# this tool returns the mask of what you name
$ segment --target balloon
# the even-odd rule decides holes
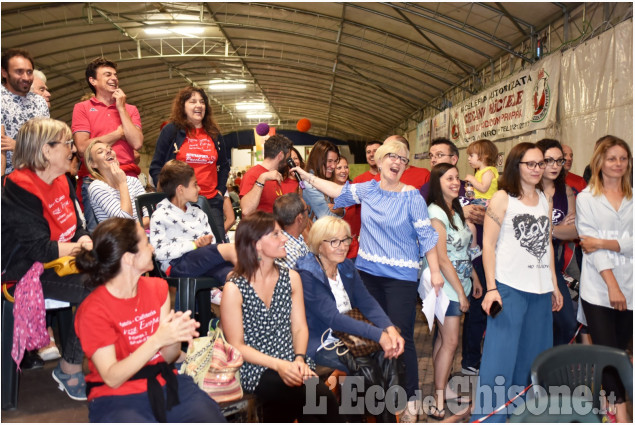
[[[269,132],[270,129],[268,124],[263,122],[264,123],[259,123],[256,127],[256,133],[260,136],[265,136],[270,133]]]
[[[297,129],[301,132],[307,132],[311,127],[311,122],[306,118],[301,118],[297,123]]]

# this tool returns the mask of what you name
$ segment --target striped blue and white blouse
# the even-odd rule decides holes
[[[335,198],[335,208],[346,207],[355,204],[362,204],[361,217],[360,246],[356,263],[357,268],[372,275],[416,282],[419,265],[419,259],[437,244],[438,234],[431,226],[425,201],[418,190],[395,192],[382,190],[378,181],[373,180],[368,182],[356,184],[346,182],[339,197]]]

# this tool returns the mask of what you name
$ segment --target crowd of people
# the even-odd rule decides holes
[[[612,135],[599,138],[590,161],[587,181],[571,172],[573,149],[552,139],[512,146],[499,176],[497,144],[482,138],[467,147],[468,162],[474,173],[459,177],[459,149],[448,138],[433,139],[428,153],[431,170],[411,165],[409,140],[397,135],[365,144],[368,171],[350,180],[348,159],[328,140],[317,141],[306,160],[284,134],[271,135],[264,143],[264,161],[231,178],[227,149],[204,90],[188,86],[175,95],[170,116],[159,136],[148,173],[164,197],[152,213],[137,210],[135,199],[144,193],[138,162],[143,139],[140,114],[120,89],[116,63],[100,57],[88,63],[85,79],[93,95],[75,105],[71,127],[49,117],[50,96],[43,73],[37,73],[27,51],[12,48],[2,55],[2,282],[18,281],[37,264],[73,255],[79,273],[61,277],[47,268],[40,277],[44,297],[64,301],[78,308],[53,378],[73,400],[89,400],[90,421],[223,422],[219,406],[173,365],[184,357],[180,347],[200,335],[192,311],[172,309],[166,281],[145,276],[156,267],[169,277],[211,277],[224,284],[220,319],[226,338],[245,358],[240,374],[243,390],[260,398],[265,422],[338,422],[360,419],[341,414],[336,397],[316,374],[316,365],[342,371],[385,390],[400,385],[408,400],[397,410],[376,415],[381,422],[414,422],[421,409],[419,371],[415,334],[420,278],[423,273],[435,294],[449,299],[444,320],[437,320],[432,355],[434,371],[434,401],[424,413],[437,421],[446,417],[447,401],[459,397],[447,384],[462,333],[462,375],[479,375],[478,387],[502,387],[527,386],[532,361],[549,347],[570,343],[581,328],[585,341],[625,349],[631,347],[633,330],[632,155],[629,144]],[[610,412],[619,421],[628,421],[624,387],[613,370],[604,371],[603,388],[617,397]],[[473,420],[506,421],[506,413],[490,415],[504,400],[477,400]],[[579,301],[575,306],[565,277],[574,261],[580,270]],[[372,351],[360,354],[346,343],[351,339],[377,344]],[[226,237],[237,211],[243,214],[231,244]],[[19,365],[25,369],[43,364],[34,351]],[[311,396],[323,403],[324,411],[303,411]],[[57,350],[54,339],[40,353]],[[88,375],[81,370],[84,356],[88,359]],[[210,215],[197,207],[203,201]],[[70,178],[74,167],[80,181]]]

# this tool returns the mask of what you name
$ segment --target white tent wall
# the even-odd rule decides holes
[[[633,148],[633,68],[632,64],[633,44],[633,22],[629,20],[562,54],[558,102],[558,119],[556,125],[514,137],[499,140],[495,142],[500,152],[507,154],[513,146],[521,142],[535,142],[543,138],[553,138],[573,147],[574,155],[573,172],[581,175],[592,154],[595,141],[605,134],[612,134],[625,140]],[[473,172],[468,166],[465,148],[460,148],[460,157],[458,165],[461,176]],[[411,148],[411,165],[430,168],[429,159],[415,159]],[[416,126],[407,132],[403,135],[413,144],[418,139]]]
[[[563,143],[571,145],[574,151],[573,172],[581,175],[592,154],[595,141],[608,133],[623,139],[633,148],[633,21],[627,21],[576,48],[564,53],[562,60],[559,111],[560,139]]]

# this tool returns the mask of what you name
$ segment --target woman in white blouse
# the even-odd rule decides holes
[[[134,177],[126,176],[119,166],[116,155],[111,146],[96,139],[89,146],[85,152],[87,169],[95,179],[89,187],[89,194],[97,222],[101,222],[111,217],[130,218],[137,220],[138,216],[134,202],[137,196],[146,193],[139,180]],[[145,213],[143,221],[146,230],[149,226],[149,219]]]
[[[604,136],[595,150],[590,163],[592,174],[588,187],[578,195],[576,203],[576,224],[584,254],[582,265],[580,285],[580,296],[593,344],[612,346],[623,350],[627,348],[633,332],[633,205],[631,180],[632,170],[632,156],[629,146],[622,140],[613,136]],[[602,384],[609,396],[612,391],[617,398],[614,412],[609,405],[610,413],[615,413],[617,422],[630,422],[624,400],[624,388],[614,370],[605,370]]]

